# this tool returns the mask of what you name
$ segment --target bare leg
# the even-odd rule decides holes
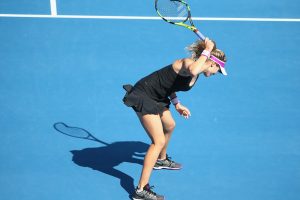
[[[165,145],[165,138],[161,119],[159,115],[149,115],[151,114],[144,115],[138,114],[138,116],[144,128],[148,134],[152,142],[152,143],[149,148],[144,159],[144,163],[138,187],[143,188],[149,181],[151,173],[160,153],[164,147]]]
[[[172,116],[170,111],[168,110],[169,109],[165,110],[161,116],[161,119],[163,127],[165,138],[165,144],[158,158],[159,159],[166,159],[167,149],[171,136],[175,127],[175,122]]]

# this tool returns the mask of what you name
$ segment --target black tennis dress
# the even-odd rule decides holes
[[[156,71],[140,80],[133,86],[129,84],[122,86],[127,91],[123,99],[124,104],[134,109],[134,111],[139,112],[143,114],[160,114],[166,109],[164,108],[169,108],[170,102],[169,97],[173,92],[184,91],[188,91],[193,87],[189,85],[192,79],[192,76],[182,76],[176,73],[171,65],[170,65]]]

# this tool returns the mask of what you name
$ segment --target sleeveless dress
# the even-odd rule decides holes
[[[143,114],[160,114],[167,108],[169,108],[170,103],[169,96],[174,92],[183,91],[187,91],[191,89],[195,83],[191,87],[189,85],[193,77],[189,76],[182,76],[176,73],[173,68],[171,64],[161,69],[156,71],[149,75],[141,79],[133,86],[129,84],[122,86],[127,91],[123,99],[124,104],[128,106],[133,108],[135,112],[139,112]]]

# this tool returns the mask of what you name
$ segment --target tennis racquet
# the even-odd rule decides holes
[[[155,0],[155,8],[158,15],[165,21],[171,24],[173,24],[184,27],[194,32],[201,40],[205,40],[205,36],[195,27],[191,18],[191,14],[190,7],[185,1],[179,0]],[[189,25],[185,23],[189,22]]]

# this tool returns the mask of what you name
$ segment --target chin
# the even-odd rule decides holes
[[[205,77],[210,77],[212,75],[208,72],[204,73]]]

